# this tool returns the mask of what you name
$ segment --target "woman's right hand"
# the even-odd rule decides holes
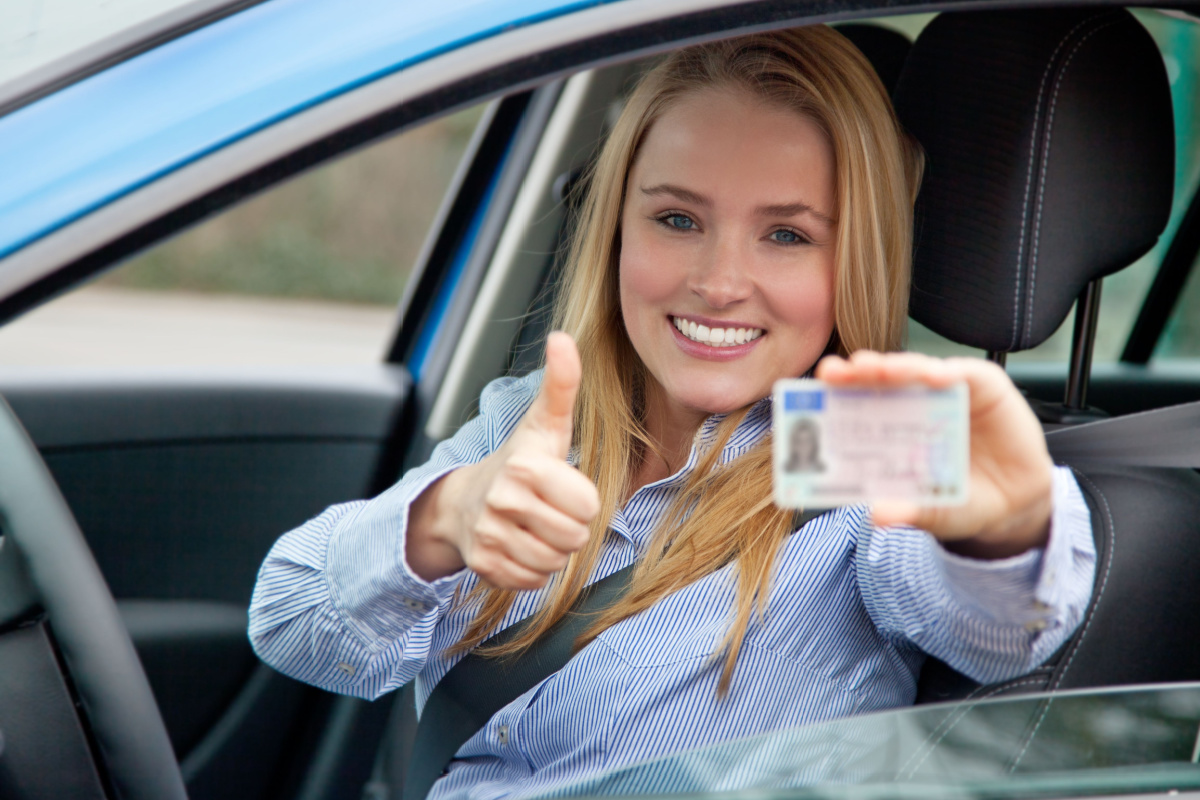
[[[467,567],[492,586],[503,589],[533,590],[545,586],[552,575],[565,567],[570,554],[582,548],[589,537],[589,524],[599,511],[599,494],[593,482],[566,461],[572,437],[573,409],[583,370],[575,343],[566,333],[554,332],[547,339],[545,372],[539,395],[503,446],[480,462],[453,471],[428,488],[410,507],[406,556],[410,567],[423,580],[435,580]]]

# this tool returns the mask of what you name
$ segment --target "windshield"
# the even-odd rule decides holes
[[[0,98],[6,97],[44,71],[51,70],[55,63],[93,47],[100,50],[105,42],[182,6],[195,4],[195,0],[4,0],[0,5]]]
[[[910,708],[849,718],[735,741],[617,769],[547,795],[557,797],[659,794],[708,794],[756,789],[755,797],[974,797],[1075,796],[1137,791],[1168,791],[1200,788],[1200,683],[1133,689],[1069,692]]]

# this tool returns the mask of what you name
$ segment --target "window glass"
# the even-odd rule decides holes
[[[821,798],[836,800],[870,797],[1006,798],[1189,795],[1200,783],[1198,771],[1197,724],[1200,720],[1200,689],[1193,683],[1106,691],[1081,691],[996,698],[898,709],[774,731],[617,767],[556,788],[555,798],[666,795],[685,800],[746,796]]]
[[[0,4],[0,87],[46,65],[182,6],[191,0],[3,0]]]
[[[1200,24],[1171,19],[1170,25],[1164,24],[1167,33],[1155,36],[1160,42],[1165,39],[1169,42],[1166,60],[1169,75],[1172,80],[1173,98],[1176,105],[1177,169],[1177,185],[1186,185],[1188,194],[1177,198],[1173,224],[1177,224],[1183,206],[1190,202],[1200,182],[1200,100],[1196,97],[1200,89]],[[1189,279],[1155,351],[1155,358],[1196,358],[1200,353],[1200,284],[1194,267]]]
[[[1200,106],[1197,102],[1197,93],[1200,89],[1200,25],[1195,20],[1151,10],[1133,9],[1133,13],[1151,34],[1162,52],[1171,88],[1174,106],[1177,148],[1175,194],[1170,221],[1158,244],[1134,264],[1104,280],[1094,356],[1094,362],[1118,361],[1149,287],[1200,180]],[[1009,362],[1066,362],[1069,356],[1074,322],[1074,311],[1042,346],[1009,355]],[[1200,354],[1200,318],[1189,322],[1186,314],[1177,315],[1158,349],[1160,355]],[[982,353],[951,343],[910,319],[909,349],[940,355]],[[1191,300],[1200,309],[1200,282],[1193,278],[1181,306]]]
[[[269,364],[339,364],[379,362],[395,325],[395,309],[412,266],[480,114],[479,107],[416,128],[289,181],[138,256],[99,279],[24,316],[0,330],[0,364],[78,365]]]
[[[1118,359],[1146,292],[1200,183],[1200,102],[1196,99],[1200,88],[1200,26],[1194,18],[1163,12],[1135,10],[1135,14],[1153,36],[1162,51],[1171,86],[1175,115],[1176,153],[1175,197],[1170,221],[1157,246],[1134,267],[1105,280],[1097,353],[1102,345],[1110,345],[1104,358],[1111,360]],[[1186,308],[1200,308],[1200,286],[1191,284],[1178,305],[1173,325],[1169,325],[1157,348],[1158,356],[1200,355],[1200,327],[1193,322],[1189,326]],[[1103,330],[1106,319],[1103,306],[1127,304],[1133,309],[1120,320],[1119,337],[1105,337]],[[1144,265],[1150,265],[1142,273],[1128,276]],[[1129,302],[1130,297],[1136,297],[1136,303]]]

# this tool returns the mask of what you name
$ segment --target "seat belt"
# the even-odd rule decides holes
[[[627,590],[634,564],[589,585],[568,613],[525,651],[512,658],[487,657],[471,652],[451,668],[440,680],[427,700],[419,720],[404,786],[403,800],[424,800],[436,780],[442,776],[458,749],[487,723],[503,707],[564,666],[574,653],[574,641],[585,629],[594,614],[614,604]],[[480,647],[506,644],[527,629],[533,618],[527,617],[487,639]]]
[[[495,713],[565,665],[574,654],[574,642],[586,629],[595,614],[611,606],[620,599],[628,588],[634,565],[630,565],[589,585],[567,614],[524,652],[513,658],[483,657],[472,651],[445,674],[429,696],[419,720],[404,786],[403,800],[423,800],[438,778],[442,776],[458,749],[487,724]],[[529,625],[531,618],[525,618],[489,638],[480,648],[503,644],[522,634]],[[798,512],[793,525],[794,531],[830,510]]]
[[[523,654],[511,659],[489,658],[470,653],[443,677],[431,694],[420,718],[402,800],[423,800],[463,744],[487,724],[497,711],[550,675],[562,668],[573,654],[574,643],[590,621],[590,616],[614,604],[628,588],[632,565],[588,586],[571,611]],[[1193,402],[1046,431],[1045,439],[1054,459],[1084,466],[1091,464],[1200,468],[1200,402]],[[521,634],[529,622],[526,618],[489,638],[483,646],[502,644]],[[797,514],[796,529],[827,511]]]

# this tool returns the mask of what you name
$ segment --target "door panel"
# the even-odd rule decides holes
[[[244,604],[190,600],[120,600],[118,607],[146,671],[176,752],[180,754],[190,753],[221,717],[247,681],[257,662],[246,641],[247,616]]]
[[[95,447],[50,450],[44,457],[75,513],[117,598],[210,599],[248,604],[258,566],[276,538],[333,503],[365,496],[381,451],[382,438],[377,442],[285,442],[254,440],[235,442]]]
[[[191,799],[277,797],[283,774],[308,760],[294,748],[314,723],[311,712],[326,705],[315,692],[260,665],[247,644],[246,610],[258,567],[276,538],[332,504],[363,497],[396,476],[385,474],[394,448],[402,448],[410,381],[403,367],[381,365],[357,368],[265,370],[195,369],[183,373],[0,369],[0,389],[37,444],[70,505],[112,589],[149,678],[184,770]]]

